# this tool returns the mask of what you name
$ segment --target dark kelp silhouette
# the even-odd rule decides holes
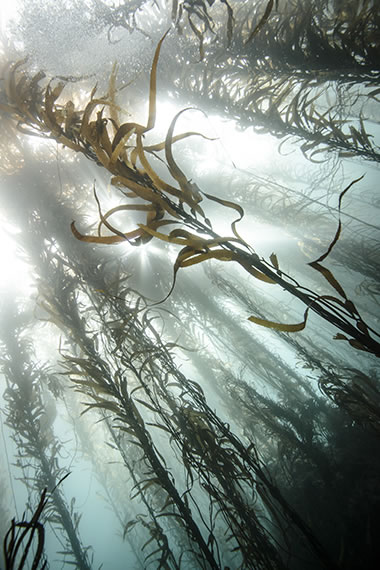
[[[3,545],[3,549],[5,565],[5,570],[11,570],[16,568],[21,569],[27,567],[33,570],[43,570],[48,568],[48,563],[45,557],[44,552],[45,535],[44,524],[41,520],[42,516],[50,497],[47,494],[47,487],[41,493],[40,500],[30,519],[26,519],[25,512],[21,521],[17,522],[15,518],[12,519],[10,527],[4,538]],[[59,485],[71,474],[67,473],[64,477],[62,477],[50,494],[54,493]],[[32,562],[30,552],[33,547],[34,552]]]
[[[50,371],[43,366],[36,363],[33,357],[31,340],[23,338],[24,327],[27,322],[25,315],[20,312],[15,304],[9,301],[6,307],[2,307],[0,337],[1,349],[0,365],[6,381],[6,389],[4,393],[6,424],[10,430],[10,436],[17,446],[17,462],[24,470],[23,481],[29,492],[33,490],[39,492],[46,487],[54,489],[48,507],[43,500],[46,519],[62,532],[64,549],[61,553],[67,560],[74,559],[77,567],[86,570],[90,568],[87,552],[88,548],[83,547],[79,535],[78,527],[81,515],[74,511],[73,504],[69,507],[58,485],[64,480],[65,469],[60,466],[60,455],[62,444],[55,436],[52,427],[54,420],[47,415],[42,389],[48,385],[50,378]],[[43,537],[40,525],[36,523],[36,531]],[[27,528],[33,530],[34,518]]]
[[[29,552],[36,537],[37,539],[37,545],[31,566],[32,570],[42,570],[47,568],[47,561],[44,557],[44,525],[40,521],[42,512],[46,505],[48,499],[46,498],[47,490],[45,487],[41,495],[40,501],[30,520],[25,520],[25,515],[19,523],[12,519],[11,525],[4,539],[4,547],[3,547],[5,566],[5,570],[10,570],[16,568],[23,569],[27,562]]]

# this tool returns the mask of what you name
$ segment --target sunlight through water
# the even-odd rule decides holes
[[[0,229],[0,261],[2,269],[0,273],[0,291],[4,292],[13,290],[13,292],[26,296],[31,292],[33,281],[30,267],[26,262],[22,260],[19,254],[17,245],[12,237],[17,235],[20,231],[8,224],[4,224]]]
[[[12,20],[17,20],[18,16],[18,12],[20,3],[19,0],[1,0],[0,5],[0,30],[3,32],[8,24]]]

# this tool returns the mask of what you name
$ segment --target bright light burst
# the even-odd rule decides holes
[[[19,0],[0,0],[0,29],[3,33],[8,23],[12,20],[17,20],[18,16],[18,11],[20,3]]]
[[[235,121],[216,115],[207,115],[199,109],[190,107],[188,111],[182,114],[178,120],[178,126],[175,130],[175,134],[187,131],[193,131],[198,132],[216,140],[212,141],[202,141],[202,150],[203,158],[202,162],[208,170],[212,169],[219,170],[221,165],[228,163],[232,168],[235,164],[237,168],[242,169],[253,167],[269,162],[276,146],[271,136],[255,133],[252,127],[243,131],[238,128]],[[158,101],[158,111],[155,132],[162,132],[164,136],[174,116],[183,108],[177,102],[166,99],[165,101]],[[197,149],[201,143],[198,136],[196,144]],[[195,139],[186,139],[188,144]],[[207,150],[207,157],[203,154]]]

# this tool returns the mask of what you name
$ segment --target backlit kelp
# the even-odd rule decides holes
[[[62,527],[53,499],[43,510],[45,558],[52,564],[78,544],[89,566],[89,551],[80,544],[92,544],[92,567],[133,568],[237,568],[309,569],[373,567],[379,556],[377,535],[380,508],[378,436],[380,423],[377,360],[367,349],[377,352],[376,334],[378,298],[376,198],[370,188],[375,178],[356,150],[377,149],[368,117],[376,112],[376,72],[369,69],[370,58],[353,43],[340,68],[335,19],[343,37],[349,27],[369,39],[376,16],[371,3],[362,1],[354,6],[305,2],[291,21],[297,3],[269,2],[126,2],[113,6],[97,1],[66,31],[71,38],[84,18],[92,24],[91,38],[99,36],[99,75],[89,77],[84,65],[73,75],[39,65],[35,51],[25,63],[19,55],[0,77],[1,113],[8,125],[4,146],[18,151],[1,157],[11,177],[2,179],[1,199],[6,218],[0,225],[0,245],[11,248],[3,231],[8,224],[23,258],[33,270],[33,298],[4,304],[3,337],[14,341],[3,342],[5,435],[18,512],[24,510],[18,477],[27,481],[30,504],[65,473],[72,472],[59,489],[74,530],[62,548],[53,538],[50,522]],[[333,144],[328,155],[309,145],[308,133],[299,129],[298,159],[285,161],[273,150],[273,166],[265,167],[265,157],[237,169],[225,153],[215,161],[216,130],[208,130],[213,113],[223,110],[247,128],[255,105],[255,79],[259,90],[257,108],[264,113],[266,95],[278,105],[280,115],[307,127],[329,108],[324,141],[351,134],[346,140],[355,156],[345,158]],[[123,59],[109,78],[110,58],[101,52],[101,40],[113,49],[131,33],[131,45],[143,40],[154,64]],[[46,3],[41,22],[67,21],[66,6]],[[243,134],[235,155],[260,152],[260,142]],[[139,108],[133,101],[147,102],[147,120],[137,119]],[[134,82],[150,75],[149,94]],[[210,76],[209,94],[198,81],[204,72]],[[46,456],[53,479],[38,466]],[[33,9],[22,35],[33,29]],[[310,104],[302,124],[300,102]],[[186,129],[179,124],[189,116],[195,123]],[[198,88],[189,93],[190,74]],[[366,19],[367,27],[359,29],[359,16]],[[66,55],[65,41],[60,41],[60,55]],[[211,117],[190,109],[196,104]],[[80,5],[75,1],[70,4],[74,16]],[[324,320],[312,314],[318,305]],[[7,275],[14,266],[5,258]],[[187,100],[173,104],[182,92]],[[300,324],[306,308],[309,322]],[[17,450],[8,444],[12,433]]]
[[[228,48],[232,40],[234,21],[234,12],[230,4],[227,0],[220,0],[219,4],[223,4],[227,15],[227,20],[225,26],[218,24],[221,21],[210,15],[209,11],[215,3],[215,0],[198,0],[198,2],[194,2],[187,0],[174,0],[172,4],[172,20],[175,24],[179,34],[184,34],[183,26],[186,19],[192,32],[196,37],[199,43],[199,54],[201,62],[204,58],[204,44],[213,41],[213,36],[222,33],[226,35],[226,43]]]
[[[374,161],[379,161],[379,148],[374,142],[368,107],[378,99],[379,70],[378,66],[379,32],[379,13],[375,2],[351,2],[337,12],[329,3],[310,0],[306,2],[269,2],[263,14],[264,2],[253,6],[248,3],[242,6],[234,24],[232,41],[227,52],[221,48],[220,40],[208,46],[216,65],[200,67],[178,78],[173,77],[179,94],[183,96],[191,93],[191,98],[205,110],[218,108],[233,117],[245,128],[250,124],[260,133],[270,133],[281,139],[300,138],[302,151],[312,160],[322,160],[321,155],[324,151],[338,151],[344,156],[361,156]],[[247,29],[247,24],[253,18],[253,30]],[[253,33],[255,41],[248,41]]]
[[[280,270],[275,254],[269,261],[259,258],[252,248],[239,235],[235,224],[243,218],[244,210],[240,205],[199,190],[196,183],[190,181],[175,161],[172,148],[174,141],[201,134],[188,131],[175,137],[173,132],[178,118],[186,109],[179,111],[172,120],[164,142],[143,147],[143,136],[154,128],[156,120],[156,87],[158,59],[166,33],[161,39],[156,49],[150,75],[149,107],[147,126],[132,122],[120,124],[118,116],[119,107],[116,102],[116,82],[115,67],[111,76],[107,96],[96,98],[96,86],[92,91],[90,100],[83,111],[75,110],[72,100],[61,106],[56,103],[64,88],[63,81],[54,87],[49,83],[46,88],[40,87],[41,73],[30,78],[25,74],[17,75],[21,61],[9,66],[5,74],[4,87],[6,101],[0,108],[18,120],[18,128],[27,133],[53,138],[70,149],[83,154],[108,170],[112,175],[111,184],[119,189],[125,197],[132,200],[131,204],[116,206],[104,214],[94,187],[94,194],[98,207],[100,219],[97,236],[85,235],[79,232],[73,221],[71,227],[74,234],[80,241],[108,244],[114,244],[127,241],[135,247],[148,242],[154,237],[167,242],[183,246],[174,264],[173,290],[178,270],[211,259],[227,262],[234,261],[256,279],[272,284],[277,283],[306,305],[303,321],[293,324],[285,324],[252,316],[248,319],[259,325],[288,332],[304,330],[310,309],[342,331],[335,337],[347,341],[354,348],[380,354],[379,344],[371,334],[377,337],[377,333],[370,329],[329,269],[321,265],[339,238],[341,227],[340,218],[336,233],[326,252],[308,264],[321,273],[339,297],[328,294],[317,295]],[[221,237],[212,230],[212,225],[200,204],[204,198],[236,211],[240,215],[231,223],[232,237]],[[109,218],[114,214],[125,210],[147,211],[146,223],[126,234],[110,223]],[[168,171],[177,184],[177,188],[163,180],[152,167],[145,154],[164,150]],[[350,183],[339,195],[339,215],[343,197],[350,188],[361,180],[363,175]],[[159,230],[166,225],[177,225],[168,235]],[[101,230],[103,224],[113,235],[101,236]],[[96,120],[90,120],[94,110],[100,106]],[[135,198],[145,200],[143,204],[133,204]],[[108,118],[104,115],[106,107],[110,109]]]
[[[147,560],[160,560],[174,567],[189,564],[192,557],[204,567],[215,557],[214,567],[221,567],[220,560],[228,560],[229,550],[235,565],[243,558],[256,568],[283,568],[284,564],[272,541],[285,543],[280,549],[292,556],[291,540],[282,538],[282,524],[289,520],[321,559],[325,556],[305,524],[285,501],[258,458],[253,445],[241,442],[210,408],[198,383],[188,380],[174,365],[172,353],[176,346],[163,344],[149,312],[140,316],[136,309],[144,305],[144,300],[136,300],[136,294],[99,266],[92,270],[81,262],[76,265],[74,252],[70,250],[70,259],[54,248],[45,249],[40,262],[40,310],[67,334],[67,345],[61,348],[66,370],[79,391],[87,396],[84,409],[102,409],[112,423],[112,445],[119,449],[128,470],[133,472],[134,487],[130,496],[145,494],[151,521],[137,515],[125,526],[129,533],[137,524],[151,530],[158,541],[159,552],[144,550]],[[169,468],[179,451],[186,474],[173,481]],[[173,535],[176,541],[179,532],[183,551],[174,555]],[[62,242],[62,225],[52,227],[56,242]],[[34,224],[35,232],[43,242],[43,231],[37,219]],[[115,282],[111,295],[105,293],[109,287],[102,279]],[[230,537],[226,548],[224,524]],[[36,246],[30,250],[35,255],[42,255]],[[231,472],[235,473],[236,483],[231,482]],[[84,298],[91,300],[91,312]],[[173,528],[174,524],[179,526],[175,536]],[[161,432],[164,439],[156,439]],[[202,532],[193,533],[199,527]]]
[[[338,212],[336,196],[332,196],[328,203],[323,200],[313,197],[312,191],[308,195],[301,191],[254,174],[249,174],[249,192],[245,200],[246,210],[254,210],[254,217],[259,223],[264,221],[294,237],[305,255],[305,259],[310,261],[319,255],[322,240],[321,236],[332,236],[336,230],[335,216]],[[339,242],[339,247],[334,247],[329,254],[329,261],[332,267],[343,268],[354,271],[365,279],[363,283],[355,285],[355,293],[358,297],[358,301],[363,298],[366,290],[376,305],[377,278],[379,271],[379,243],[376,232],[380,227],[375,220],[366,220],[360,215],[352,215],[344,207],[341,211],[341,218],[345,239]],[[227,188],[231,199],[238,202],[241,198],[241,190],[233,178]],[[351,199],[360,200],[366,198],[352,195]],[[361,255],[351,255],[354,248]],[[316,184],[323,184],[323,180],[316,179]],[[375,201],[371,199],[370,204],[375,208]],[[302,272],[302,278],[308,277]]]
[[[359,464],[367,464],[369,456],[377,455],[378,443],[379,394],[376,373],[367,376],[354,369],[342,369],[325,354],[319,356],[317,346],[308,338],[305,349],[305,339],[297,340],[297,336],[276,332],[288,344],[293,347],[299,361],[295,369],[289,367],[256,339],[252,339],[244,345],[244,333],[235,331],[236,323],[227,320],[222,309],[217,313],[213,307],[203,307],[199,314],[194,311],[198,329],[207,331],[208,339],[212,333],[217,343],[222,342],[223,327],[228,330],[229,342],[223,343],[222,352],[231,352],[237,346],[244,363],[239,373],[229,367],[223,369],[221,362],[204,353],[198,357],[212,376],[214,385],[228,411],[229,419],[234,419],[256,444],[265,458],[265,463],[272,466],[277,483],[281,479],[287,497],[297,495],[296,488],[310,487],[313,491],[308,500],[306,492],[299,507],[318,536],[324,536],[324,544],[328,543],[343,566],[354,567],[363,563],[363,555],[370,565],[375,537],[371,531],[369,539],[371,553],[357,553],[358,542],[362,542],[363,534],[350,545],[344,537],[350,536],[354,528],[359,530],[368,513],[375,528],[376,524],[371,502],[379,500],[377,490],[364,506],[361,489],[373,486],[377,466],[370,466],[359,474],[354,467]],[[213,285],[224,289],[228,301],[240,295],[239,302],[244,303],[251,297],[240,290],[218,272],[212,271]],[[319,379],[320,390],[332,400],[332,406],[315,392],[311,379]],[[255,311],[261,311],[266,301],[258,295],[254,302]],[[332,538],[334,528],[340,528],[341,535],[340,542]],[[350,515],[347,509],[347,489],[350,489]],[[324,523],[320,525],[321,510],[328,516]],[[271,397],[267,398],[267,389],[271,386]]]
[[[94,350],[77,324],[70,327],[84,353],[84,358],[65,356],[66,366],[79,391],[90,397],[93,402],[88,403],[86,410],[100,408],[112,414],[114,430],[125,432],[129,439],[142,453],[138,462],[145,466],[143,480],[137,484],[134,495],[151,491],[157,496],[157,489],[161,488],[165,493],[155,507],[155,517],[176,517],[192,539],[192,550],[197,543],[200,552],[213,567],[219,567],[220,546],[212,529],[220,525],[211,513],[209,524],[199,501],[197,508],[209,533],[209,540],[206,546],[190,514],[198,501],[182,502],[172,480],[167,475],[166,450],[151,439],[157,429],[169,435],[173,445],[179,449],[187,473],[185,495],[191,500],[195,489],[199,492],[198,484],[210,494],[215,509],[219,505],[232,533],[230,542],[237,540],[243,557],[256,567],[283,567],[265,536],[265,530],[241,494],[246,487],[256,488],[265,508],[273,515],[288,518],[298,527],[322,559],[324,555],[308,530],[282,498],[280,493],[265,473],[252,448],[248,450],[215,415],[207,405],[201,390],[197,384],[188,380],[174,367],[170,354],[151,325],[147,314],[140,323],[133,318],[133,310],[122,317],[126,305],[110,298],[110,325],[103,327],[103,335],[107,334],[113,354],[113,367],[120,360],[115,377],[111,378],[108,364]],[[81,322],[72,299],[66,298],[65,310],[59,309],[53,297],[49,302],[53,314],[61,313],[63,319],[73,319],[77,323]],[[154,414],[149,422],[143,420],[141,413],[145,408]],[[103,302],[100,317],[105,319],[107,303]],[[123,441],[117,436],[112,445],[123,446]],[[153,335],[153,342],[144,335],[145,328]],[[230,488],[231,472],[236,483]],[[117,313],[122,320],[123,326],[118,326]],[[134,374],[135,381],[127,374],[127,370]],[[246,528],[241,526],[246,517]]]
[[[380,415],[379,400],[379,395],[376,382],[376,373],[373,369],[368,375],[354,368],[337,369],[329,359],[328,355],[322,351],[312,339],[307,340],[308,347],[312,347],[312,354],[303,346],[303,340],[292,335],[286,335],[278,329],[275,333],[294,349],[306,369],[312,370],[314,374],[317,374],[321,390],[342,408],[352,415],[354,421],[364,425],[370,425],[375,430],[379,430],[378,419]],[[260,294],[253,299],[247,294],[238,289],[233,283],[213,270],[210,275],[213,282],[229,298],[234,298],[243,304],[247,304],[247,310],[263,311],[262,307],[265,301]],[[280,376],[279,372],[270,366],[265,369],[274,380]],[[308,389],[301,377],[296,380],[297,386]],[[288,379],[287,382],[287,395],[294,393],[290,388]],[[286,364],[282,363],[282,375],[286,370]],[[278,389],[282,384],[272,384],[273,388]],[[296,373],[288,370],[291,376],[297,377]],[[248,355],[245,360],[249,362]],[[266,382],[270,383],[269,377]]]
[[[290,2],[260,3],[255,6],[246,3],[243,9],[245,14],[241,14],[235,29],[236,42],[246,41],[252,33],[247,27],[250,11],[254,15],[256,26],[259,18],[264,19],[264,25],[255,34],[255,40],[249,47],[250,55],[257,60],[257,64],[266,67],[285,66],[296,74],[304,72],[311,75],[318,71],[323,75],[329,77],[352,78],[357,75],[370,80],[379,70],[378,57],[378,9],[375,2],[368,0],[357,2],[347,2],[339,7],[340,2],[317,1],[309,0],[302,2],[291,0]]]
[[[205,98],[204,105],[209,109],[211,98],[213,107],[218,107],[242,124],[253,126],[258,133],[269,133],[284,141],[297,139],[302,141],[301,150],[310,160],[321,161],[322,152],[339,152],[342,157],[360,156],[373,161],[379,162],[379,148],[373,141],[373,130],[368,120],[368,112],[362,105],[371,98],[375,101],[377,97],[377,89],[366,89],[360,90],[354,85],[340,83],[338,87],[322,76],[307,77],[303,79],[285,70],[260,71],[250,67],[250,61],[244,58],[240,62],[232,58],[221,63],[216,69],[206,69],[199,75],[192,75],[178,83],[178,91],[183,96],[191,92],[197,104]],[[344,101],[345,109],[349,100],[356,109],[356,118],[342,114],[342,104],[333,100]]]
[[[239,542],[235,549],[241,551],[243,557],[256,567],[282,568],[280,560],[266,536],[267,532],[242,494],[246,486],[252,490],[256,487],[264,509],[269,509],[270,514],[291,519],[323,559],[323,554],[303,523],[281,497],[280,493],[265,473],[252,448],[248,450],[215,415],[208,406],[199,385],[185,378],[175,367],[169,349],[163,345],[147,313],[139,322],[133,306],[128,308],[128,290],[118,291],[117,298],[89,290],[85,293],[101,300],[97,305],[95,322],[105,323],[96,334],[98,349],[89,338],[69,283],[71,277],[67,274],[57,280],[58,291],[51,297],[44,286],[43,308],[51,314],[55,321],[59,318],[83,353],[81,357],[65,355],[65,366],[78,390],[91,398],[85,410],[101,408],[112,416],[113,431],[125,433],[129,442],[140,451],[140,458],[134,461],[134,479],[138,476],[143,480],[135,482],[135,494],[153,492],[156,497],[153,521],[176,518],[191,539],[192,550],[199,562],[206,557],[211,567],[219,567],[220,545],[212,529],[222,524],[215,519],[218,504],[231,532],[230,543]],[[179,448],[186,472],[185,492],[186,500],[182,499],[167,470],[167,447],[157,446],[155,433],[157,429],[168,435],[173,446]],[[207,516],[199,502],[192,498],[195,491],[203,488],[211,497],[212,512]],[[191,512],[196,507],[213,541],[205,543]],[[123,457],[127,457],[126,465],[130,470],[131,452],[122,449],[127,443],[117,435],[113,437],[113,445],[120,449]],[[112,357],[112,365],[99,354],[101,344]],[[235,473],[236,485],[230,488],[230,472]],[[170,549],[166,548],[160,551],[169,561]],[[149,422],[140,414],[154,412]],[[201,559],[194,550],[196,544],[200,551]],[[161,488],[164,496],[156,493]],[[244,520],[247,528],[241,527]]]

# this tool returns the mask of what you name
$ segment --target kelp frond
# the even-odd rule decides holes
[[[74,150],[82,153],[107,169],[112,175],[111,184],[122,191],[123,195],[131,201],[131,209],[147,212],[146,223],[129,232],[123,232],[110,223],[110,217],[122,208],[116,207],[103,214],[99,200],[95,192],[101,222],[97,236],[83,235],[73,222],[71,227],[76,238],[82,241],[107,244],[113,244],[127,241],[136,246],[155,238],[183,246],[174,265],[174,282],[178,270],[211,259],[216,259],[223,262],[234,261],[255,278],[266,282],[279,284],[287,291],[302,301],[307,306],[303,323],[295,325],[278,325],[282,331],[298,331],[304,328],[308,311],[312,310],[336,326],[340,332],[354,340],[353,346],[380,354],[379,343],[370,336],[369,329],[360,317],[353,303],[345,304],[342,311],[342,301],[328,296],[311,293],[282,272],[273,263],[262,260],[238,234],[236,224],[245,214],[241,206],[230,201],[225,201],[201,191],[195,183],[189,180],[174,158],[173,145],[176,141],[198,133],[187,133],[174,137],[174,129],[178,119],[187,109],[177,112],[170,125],[165,140],[156,147],[165,151],[166,166],[176,185],[163,181],[150,164],[143,142],[143,136],[154,128],[156,122],[157,68],[160,53],[167,31],[156,47],[150,74],[149,101],[147,126],[132,122],[120,124],[115,99],[115,69],[111,76],[108,96],[96,98],[96,86],[84,110],[76,110],[70,100],[67,104],[58,103],[64,88],[62,81],[55,86],[50,83],[44,88],[40,87],[41,76],[37,74],[32,78],[19,72],[22,62],[10,66],[5,81],[6,104],[1,109],[18,120],[18,124],[38,134],[52,138]],[[217,236],[202,205],[205,197],[239,213],[239,218],[230,224],[235,237]],[[270,321],[265,322],[253,316],[251,321],[273,328],[277,324]],[[162,233],[161,228],[174,224],[177,228],[167,233]],[[104,237],[101,233],[103,225],[114,235]],[[343,289],[336,282],[335,288],[340,294]],[[137,198],[143,201],[132,206]]]
[[[9,529],[4,538],[3,547],[4,552],[5,570],[11,570],[17,568],[21,570],[25,565],[30,563],[28,556],[33,543],[38,542],[33,556],[32,567],[33,570],[44,570],[47,566],[47,561],[44,555],[44,549],[45,535],[44,526],[40,519],[48,500],[46,497],[47,491],[46,487],[41,494],[40,501],[30,520],[23,519],[18,522],[13,518]]]
[[[44,524],[41,519],[50,497],[46,495],[49,490],[45,487],[41,493],[39,502],[32,515],[29,521],[26,519],[24,514],[21,521],[16,522],[15,518],[12,519],[10,526],[3,540],[3,549],[5,565],[5,570],[12,570],[16,568],[20,570],[31,565],[32,570],[44,570],[48,567],[48,563],[44,553],[45,537],[45,531]],[[49,494],[54,493],[59,485],[71,474],[69,473],[62,477]],[[30,554],[31,548],[34,552],[32,561]]]

